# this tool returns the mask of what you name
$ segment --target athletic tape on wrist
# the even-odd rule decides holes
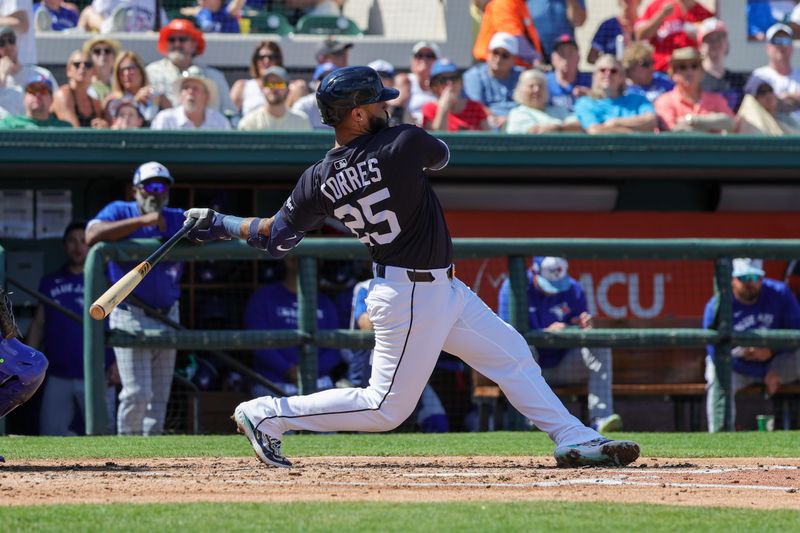
[[[223,215],[221,223],[224,228],[226,232],[231,238],[238,239],[240,238],[240,229],[241,225],[244,220],[243,218],[229,215]]]
[[[246,241],[249,246],[264,250],[268,249],[267,248],[269,238],[258,233],[259,226],[262,220],[261,218],[255,218],[250,224],[247,240]]]

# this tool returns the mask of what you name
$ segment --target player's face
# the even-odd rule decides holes
[[[743,303],[753,303],[757,301],[762,287],[763,281],[762,276],[752,275],[732,277],[732,287],[735,298]]]
[[[64,248],[67,259],[70,266],[83,266],[87,254],[88,248],[85,242],[85,233],[83,229],[74,229],[68,233],[64,240]]]
[[[388,110],[389,106],[387,102],[379,102],[362,107],[367,111],[368,119],[368,126],[367,130],[369,134],[374,134],[387,127],[390,118]]]
[[[141,186],[139,186],[134,189],[137,203],[142,213],[145,214],[162,211],[164,207],[168,204],[169,196],[169,183],[163,180],[153,179],[147,181]],[[147,186],[151,182],[163,183],[164,187],[158,187],[161,192],[155,191],[151,192],[147,190],[152,188]]]

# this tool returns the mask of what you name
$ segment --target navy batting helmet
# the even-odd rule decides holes
[[[320,84],[316,93],[316,97],[323,123],[334,127],[343,119],[347,112],[356,107],[394,99],[400,95],[398,90],[384,87],[380,77],[376,71],[366,66],[353,66],[338,69],[327,75]]]
[[[44,379],[48,363],[47,359],[43,354],[14,338],[0,340],[0,418],[4,417],[15,408],[27,401],[36,391]]]

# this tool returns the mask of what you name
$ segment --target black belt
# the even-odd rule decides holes
[[[436,279],[431,272],[426,271],[406,270],[406,274],[411,282],[432,282]],[[386,267],[380,264],[376,264],[375,269],[375,273],[376,277],[385,278],[385,273]],[[454,276],[454,266],[450,265],[446,272],[448,279],[452,280]]]

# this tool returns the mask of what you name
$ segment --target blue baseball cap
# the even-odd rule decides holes
[[[453,73],[458,73],[459,71],[458,67],[451,61],[448,59],[444,58],[434,62],[431,68],[430,77],[431,80],[440,75],[448,74]]]
[[[733,269],[732,273],[732,277],[736,277],[750,275],[764,276],[765,272],[763,268],[763,260],[752,258],[734,258],[732,262]]]
[[[337,66],[331,62],[326,62],[318,65],[315,69],[312,76],[312,81],[319,81],[323,78],[329,73],[337,69]]]
[[[549,294],[555,294],[569,290],[571,283],[568,273],[568,263],[566,259],[560,257],[542,256],[533,257],[533,271],[536,278],[537,286],[543,291]]]

